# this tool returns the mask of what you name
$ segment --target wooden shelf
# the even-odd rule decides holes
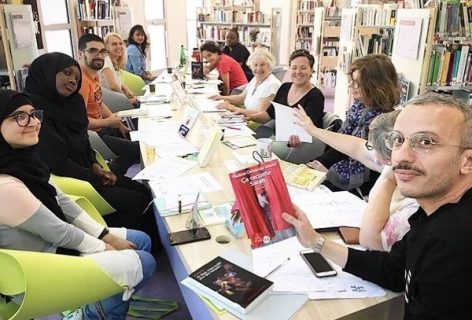
[[[339,38],[340,36],[340,30],[341,30],[340,26],[325,26],[324,29],[323,38]]]
[[[440,91],[452,91],[459,90],[468,91],[472,91],[472,85],[467,85],[469,86],[426,86],[426,90],[431,91],[439,90]]]
[[[208,21],[199,21],[197,22],[201,24],[214,25],[226,25],[230,26],[231,24],[231,22],[224,22]]]
[[[250,23],[236,22],[232,25],[243,26],[253,27],[266,28],[271,28],[271,24],[263,23]]]
[[[337,66],[338,56],[320,56],[320,66],[325,67],[335,67]]]

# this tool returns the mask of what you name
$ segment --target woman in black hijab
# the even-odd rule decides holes
[[[157,243],[157,230],[154,217],[151,212],[143,213],[151,199],[150,192],[141,184],[121,175],[105,170],[97,163],[94,152],[89,144],[87,129],[88,121],[85,104],[79,92],[81,83],[80,67],[77,61],[67,55],[55,52],[44,54],[34,60],[29,69],[25,89],[36,107],[44,110],[44,119],[40,133],[40,140],[37,151],[40,159],[46,163],[54,174],[88,181],[118,212],[103,217],[109,226],[124,226],[145,231],[153,238],[153,243]]]
[[[0,248],[76,255],[83,254],[96,263],[98,267],[125,289],[139,290],[155,271],[156,263],[149,251],[151,246],[151,239],[141,231],[105,228],[96,222],[59,190],[49,184],[49,169],[37,158],[35,151],[43,117],[43,112],[34,108],[30,99],[24,94],[11,90],[0,90]],[[125,319],[129,304],[128,296],[120,293],[110,297],[106,297],[98,302],[106,319]],[[94,303],[77,310],[76,314],[84,319],[97,319],[101,316]],[[19,293],[14,299],[21,299],[23,295]]]

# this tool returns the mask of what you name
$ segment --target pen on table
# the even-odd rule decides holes
[[[290,257],[287,257],[283,262],[279,264],[265,275],[264,278],[267,278],[268,277],[283,266],[285,264],[289,261],[290,261]]]
[[[178,196],[178,213],[181,214],[182,212],[182,201],[180,193]]]
[[[241,130],[241,128],[228,126],[225,128],[228,128],[234,130]]]

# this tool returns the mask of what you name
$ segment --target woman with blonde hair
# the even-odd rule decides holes
[[[264,48],[258,48],[248,57],[248,64],[253,72],[254,76],[241,94],[226,96],[217,95],[212,97],[214,99],[224,99],[224,102],[216,107],[218,108],[233,111],[237,110],[239,106],[243,106],[247,109],[253,111],[265,111],[269,106],[281,84],[279,80],[272,74],[272,68],[276,65],[276,60],[270,51]]]
[[[137,100],[133,93],[123,82],[121,76],[121,69],[127,64],[127,55],[126,55],[124,43],[120,35],[116,33],[108,33],[104,39],[104,43],[108,52],[108,56],[105,57],[104,65],[102,69],[99,73],[100,77],[100,82],[103,87],[125,95],[132,104],[136,104]]]

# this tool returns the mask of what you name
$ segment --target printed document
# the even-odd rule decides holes
[[[312,143],[312,137],[304,128],[299,125],[295,124],[296,118],[293,114],[293,108],[274,102],[272,103],[275,109],[276,130],[276,141],[288,141],[291,135],[297,135],[300,139],[301,143],[302,142]]]

